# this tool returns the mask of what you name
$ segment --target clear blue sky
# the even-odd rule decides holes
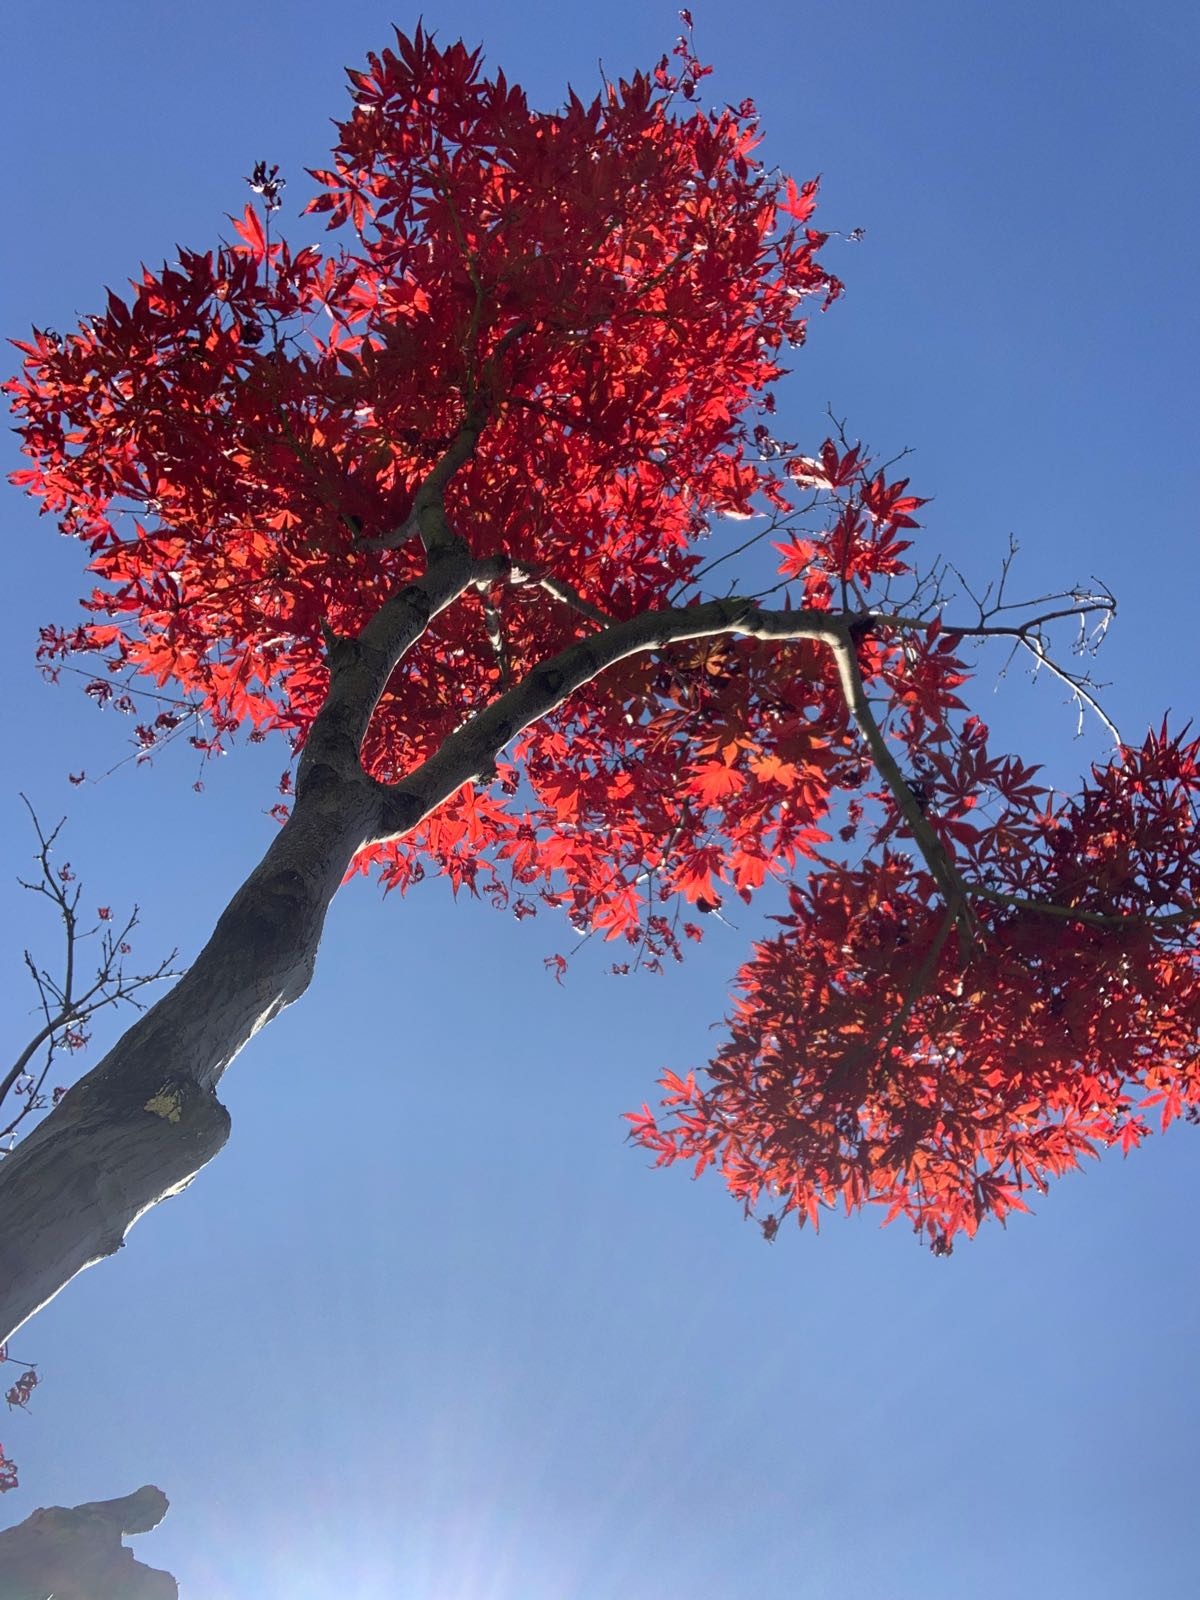
[[[0,1434],[26,1485],[0,1503],[0,1521],[157,1481],[174,1508],[140,1549],[198,1600],[698,1600],[996,1600],[1021,1592],[1078,1600],[1193,1597],[1199,1434],[1195,1129],[1066,1180],[1027,1218],[939,1261],[873,1216],[764,1244],[718,1185],[649,1170],[622,1142],[620,1113],[646,1096],[659,1068],[702,1062],[749,934],[725,929],[669,978],[620,983],[584,951],[561,989],[541,969],[564,934],[452,903],[440,885],[388,904],[361,882],[337,901],[313,990],[240,1057],[222,1090],[235,1118],[232,1144],[189,1192],[140,1223],[120,1257],[80,1279],[18,1340],[46,1375],[31,1415],[0,1416]],[[1111,712],[1133,737],[1170,704],[1183,719],[1196,704],[1196,85],[1200,35],[1192,5],[1107,0],[699,3],[693,7],[715,97],[759,100],[774,160],[800,177],[824,173],[822,225],[868,232],[834,259],[849,293],[814,329],[782,406],[788,435],[818,442],[826,402],[880,449],[915,448],[914,489],[932,495],[927,542],[984,578],[1017,533],[1032,594],[1099,574],[1122,599],[1105,662]],[[205,247],[246,197],[242,177],[258,157],[283,164],[293,213],[344,104],[341,70],[416,16],[368,2],[107,3],[14,5],[6,21],[7,204],[18,247],[3,261],[3,330],[70,323],[175,241]],[[30,663],[37,624],[71,616],[81,554],[8,496],[4,874],[11,879],[29,859],[17,787],[51,820],[69,810],[68,854],[101,902],[142,904],[141,952],[194,952],[226,897],[265,846],[282,750],[238,752],[196,797],[182,760],[69,790],[67,770],[101,771],[124,752],[128,725],[38,681]],[[426,24],[478,43],[540,102],[656,59],[676,34],[676,8],[635,0],[429,4]],[[1065,783],[1103,745],[1096,728],[1081,742],[1053,686],[993,685],[996,663],[982,668],[982,714]],[[53,934],[6,883],[3,970],[13,978],[12,1041],[22,1040],[21,945]]]

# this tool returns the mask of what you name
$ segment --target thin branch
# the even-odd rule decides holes
[[[17,879],[22,887],[52,902],[64,930],[63,978],[58,980],[37,965],[29,950],[23,959],[34,984],[43,1021],[0,1080],[0,1106],[14,1090],[22,1103],[15,1116],[0,1131],[0,1139],[8,1139],[30,1114],[45,1107],[41,1093],[59,1049],[79,1049],[88,1037],[81,1031],[94,1016],[108,1007],[127,1003],[143,1011],[137,993],[150,984],[178,976],[171,966],[174,951],[152,971],[127,976],[122,959],[128,950],[127,940],[139,920],[136,906],[119,929],[104,927],[94,979],[77,993],[77,975],[81,944],[99,933],[103,919],[86,932],[80,930],[78,915],[82,886],[66,864],[55,873],[49,857],[62,829],[63,821],[47,833],[26,796],[22,796],[38,841],[39,882]],[[30,1071],[32,1061],[42,1053],[41,1067]]]
[[[981,611],[978,622],[963,624],[942,618],[942,629],[946,634],[975,639],[1012,639],[1015,650],[1024,649],[1035,658],[1035,671],[1044,669],[1064,684],[1080,707],[1090,709],[1117,744],[1121,743],[1120,732],[1095,695],[1095,686],[1086,672],[1073,672],[1053,657],[1044,631],[1052,622],[1078,619],[1082,638],[1075,648],[1077,654],[1094,651],[1099,640],[1089,644],[1087,637],[1087,622],[1099,618],[1093,634],[1103,634],[1116,611],[1116,601],[1107,593],[1070,595],[1078,603],[1041,612],[1020,622],[999,623],[988,620],[1006,611],[1024,610],[1062,598],[1056,595],[1020,603],[1001,602],[1003,579],[994,605],[987,605],[987,592],[981,599],[971,596]],[[884,626],[906,631],[928,626],[928,619],[907,613],[873,609],[862,614],[864,626]]]
[[[857,661],[856,649],[847,629],[847,636],[832,646],[845,702],[868,747],[877,770],[891,791],[893,798],[929,868],[949,904],[957,907],[963,900],[962,885],[941,841],[929,823],[901,768],[893,756],[870,706]]]
[[[509,582],[518,587],[534,586],[539,587],[561,603],[603,626],[608,626],[619,620],[584,599],[575,589],[548,571],[525,569],[514,562],[509,575]]]
[[[509,656],[502,618],[499,610],[488,594],[486,588],[481,588],[480,597],[484,614],[485,627],[489,643],[496,658],[502,686],[507,688],[511,681]]]
[[[1165,913],[1116,912],[1104,913],[1021,896],[998,890],[980,882],[963,880],[963,889],[971,896],[1016,909],[1028,911],[1066,921],[1077,921],[1097,927],[1175,927],[1200,926],[1200,907]]]

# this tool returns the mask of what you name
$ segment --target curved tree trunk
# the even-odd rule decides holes
[[[215,1091],[224,1070],[252,1035],[309,986],[327,907],[355,853],[369,835],[376,804],[363,777],[344,780],[325,769],[325,783],[309,781],[287,824],[221,917],[206,947],[176,987],[135,1023],[110,1052],[0,1164],[0,1341],[7,1337],[81,1270],[118,1249],[131,1225],[151,1206],[182,1189],[223,1147],[231,1122]]]
[[[129,1228],[146,1210],[185,1187],[225,1144],[231,1121],[215,1090],[226,1068],[253,1034],[305,991],[311,979],[326,912],[356,852],[379,832],[383,787],[363,773],[358,752],[375,705],[400,657],[431,620],[484,570],[458,542],[430,556],[425,576],[387,600],[357,640],[329,640],[330,686],[300,759],[293,812],[257,867],[234,896],[196,961],[177,986],[143,1016],[0,1165],[0,1344],[82,1270],[119,1249]],[[414,824],[429,808],[416,793],[391,799]],[[449,774],[456,788],[472,774],[459,764]]]

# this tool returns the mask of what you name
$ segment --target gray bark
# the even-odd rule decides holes
[[[341,782],[320,768],[311,775],[288,823],[227,908],[199,958],[174,989],[140,1018],[96,1068],[71,1089],[54,1111],[0,1163],[0,1323],[7,1337],[83,1268],[116,1251],[136,1219],[160,1200],[178,1192],[224,1146],[230,1117],[215,1095],[224,1069],[253,1034],[305,990],[310,980],[325,912],[355,852],[369,835],[374,801],[364,781]]]
[[[330,688],[300,761],[293,812],[261,862],[234,896],[196,962],[175,988],[141,1017],[106,1056],[0,1164],[0,1344],[82,1270],[119,1249],[131,1225],[153,1205],[183,1189],[225,1144],[231,1122],[215,1091],[226,1068],[253,1034],[304,992],[310,980],[327,909],[356,851],[376,833],[382,788],[364,775],[357,755],[372,712],[398,659],[439,611],[465,589],[480,570],[456,547],[430,562],[426,576],[382,606],[358,640],[332,642]]]

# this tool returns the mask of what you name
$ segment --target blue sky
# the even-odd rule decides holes
[[[648,1095],[659,1068],[702,1062],[753,925],[717,930],[681,972],[620,983],[585,949],[561,989],[541,969],[563,932],[453,903],[440,885],[385,903],[361,881],[336,902],[313,990],[241,1056],[222,1089],[235,1121],[230,1147],[187,1193],[139,1224],[122,1255],[76,1282],[15,1344],[45,1372],[31,1415],[0,1416],[0,1437],[23,1471],[0,1520],[158,1482],[174,1507],[140,1549],[202,1600],[654,1600],[784,1593],[796,1600],[988,1600],[1024,1590],[1077,1600],[1192,1596],[1200,1415],[1196,1378],[1195,1129],[1070,1178],[1006,1233],[994,1227],[943,1263],[871,1216],[765,1245],[715,1183],[653,1172],[623,1144],[619,1114]],[[1015,533],[1030,594],[1099,575],[1122,602],[1102,663],[1107,706],[1131,738],[1170,705],[1183,721],[1196,704],[1195,564],[1197,20],[1183,4],[843,0],[824,8],[767,0],[753,7],[693,6],[713,97],[759,101],[771,159],[801,178],[823,172],[821,225],[867,232],[831,258],[849,293],[815,328],[780,401],[785,435],[819,443],[826,403],[885,454],[912,445],[914,491],[931,495],[925,543],[985,579]],[[65,325],[177,241],[205,247],[246,197],[241,177],[260,156],[283,165],[293,215],[344,102],[341,71],[416,17],[357,0],[107,4],[16,6],[6,25],[7,188],[20,246],[2,262],[4,331]],[[16,791],[23,786],[47,820],[70,812],[66,852],[101,903],[142,905],[140,952],[193,951],[268,839],[282,750],[240,750],[195,795],[182,759],[70,790],[67,770],[101,772],[125,754],[128,725],[38,681],[30,661],[37,625],[71,616],[81,555],[8,495],[10,620],[5,632],[6,878],[26,869],[29,849]],[[426,9],[426,25],[467,37],[542,103],[657,59],[678,30],[672,5],[459,1]],[[994,732],[1066,783],[1104,746],[1096,726],[1080,740],[1054,686],[995,681],[999,661],[983,663],[976,697]],[[21,948],[54,936],[6,881],[3,970],[12,975],[11,1041],[22,1043]]]

